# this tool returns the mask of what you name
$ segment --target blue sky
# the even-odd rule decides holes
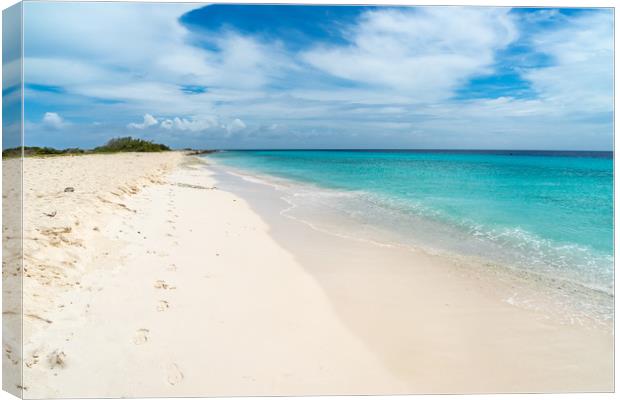
[[[25,2],[24,23],[25,122],[26,144],[62,147],[94,147],[112,137],[130,135],[167,143],[174,147],[223,148],[435,148],[611,150],[613,138],[613,12],[609,9],[536,9],[432,7],[272,6],[123,3],[63,3]]]

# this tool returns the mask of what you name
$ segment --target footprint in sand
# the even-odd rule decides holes
[[[134,337],[133,341],[135,345],[141,345],[145,343],[149,340],[149,336],[148,336],[150,331],[147,329],[141,328],[143,329],[138,329],[135,334]]]
[[[154,288],[159,289],[168,290],[172,290],[177,288],[175,287],[170,285],[163,280],[157,280],[154,284]]]
[[[184,379],[184,375],[176,363],[172,363],[167,366],[166,370],[167,380],[168,384],[174,386],[180,383]]]
[[[53,351],[48,357],[49,365],[50,363],[50,368],[53,369],[57,367],[62,368],[66,367],[66,355],[64,352],[57,349],[57,350]]]
[[[25,367],[31,368],[39,362],[39,356],[37,352],[34,352],[31,356],[26,359],[24,363],[27,366]]]
[[[162,312],[166,310],[170,307],[168,302],[164,300],[159,300],[157,307],[157,311]]]

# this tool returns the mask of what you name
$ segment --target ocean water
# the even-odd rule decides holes
[[[597,300],[583,308],[594,309],[604,319],[613,315],[613,154],[608,152],[442,151],[226,151],[213,154],[209,158],[240,173],[260,177],[280,186],[295,215],[327,230],[371,240],[420,247],[427,250],[471,257],[546,280],[559,289],[568,288],[574,293],[582,290],[595,292]]]

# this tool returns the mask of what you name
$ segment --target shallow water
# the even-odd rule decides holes
[[[587,308],[611,318],[613,289],[613,160],[610,153],[514,152],[433,152],[359,151],[227,151],[208,156],[216,162],[233,168],[248,179],[252,176],[279,187],[290,206],[286,213],[330,232],[386,245],[402,245],[422,247],[429,251],[474,257],[553,282],[557,287],[585,288],[596,292],[596,303],[605,298],[606,304],[588,304]]]

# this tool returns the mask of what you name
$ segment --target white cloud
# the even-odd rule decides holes
[[[533,69],[525,72],[524,77],[531,81],[542,99],[555,105],[554,110],[568,114],[576,112],[613,112],[613,14],[606,11],[601,12],[590,12],[583,16],[563,20],[562,27],[551,32],[542,32],[533,38],[532,42],[537,51],[551,56],[553,64],[549,67]]]
[[[153,116],[150,114],[145,114],[143,117],[143,122],[141,123],[129,123],[127,126],[132,129],[140,129],[140,130],[148,128],[151,126],[156,125],[158,124],[158,120]]]
[[[102,2],[98,3],[32,3],[24,5],[24,25],[28,25],[28,29],[24,30],[27,57],[34,55],[47,58],[55,57],[60,58],[69,57],[80,60],[87,60],[94,65],[110,66],[115,65],[126,66],[130,65],[137,66],[152,62],[158,54],[165,54],[174,48],[174,44],[180,43],[187,32],[178,22],[179,17],[192,9],[201,7],[197,4],[165,3],[123,3],[113,4]],[[56,43],[62,45],[49,48],[49,43]]]
[[[122,79],[122,75],[92,63],[76,59],[71,59],[51,57],[28,57],[24,63],[24,80],[29,83],[42,84],[54,86],[70,86],[88,84],[106,79],[107,80]]]
[[[450,97],[456,87],[473,75],[491,71],[495,51],[502,49],[517,38],[516,26],[508,13],[508,8],[488,8],[426,7],[417,9],[372,11],[365,14],[359,24],[348,33],[353,44],[347,45],[315,48],[303,54],[303,58],[313,66],[338,77],[386,88],[399,93],[406,93],[417,100],[437,100]]]
[[[229,123],[226,128],[228,133],[230,134],[238,132],[246,128],[247,127],[245,123],[241,120],[237,118],[235,119]]]
[[[207,130],[219,126],[218,118],[211,116],[197,118],[195,117],[189,119],[176,117],[162,121],[161,127],[165,129],[182,131],[199,132]]]
[[[174,123],[172,120],[168,119],[164,120],[163,120],[160,125],[162,128],[170,130],[171,129],[174,127]]]
[[[42,119],[42,123],[47,127],[54,129],[58,129],[62,128],[65,124],[65,122],[63,118],[58,114],[54,112],[46,112],[43,117]]]
[[[203,132],[211,130],[215,130],[224,131],[229,134],[239,132],[247,127],[245,123],[240,119],[236,118],[229,122],[222,122],[217,116],[193,116],[195,117],[185,118],[177,117],[161,120],[160,127],[167,130],[185,131],[192,132]]]
[[[69,94],[122,102],[125,110],[190,115],[212,108],[213,100],[209,96],[188,95],[182,91],[182,85],[198,85],[235,91],[235,95],[246,96],[245,91],[261,88],[279,71],[294,66],[279,44],[262,42],[256,38],[229,31],[203,38],[194,37],[179,21],[180,16],[193,9],[205,6],[200,4],[128,3],[28,3],[26,7],[25,22],[30,28],[25,31],[27,45],[25,61],[25,80],[32,84],[60,86]],[[211,50],[192,45],[197,39],[211,42]]]

